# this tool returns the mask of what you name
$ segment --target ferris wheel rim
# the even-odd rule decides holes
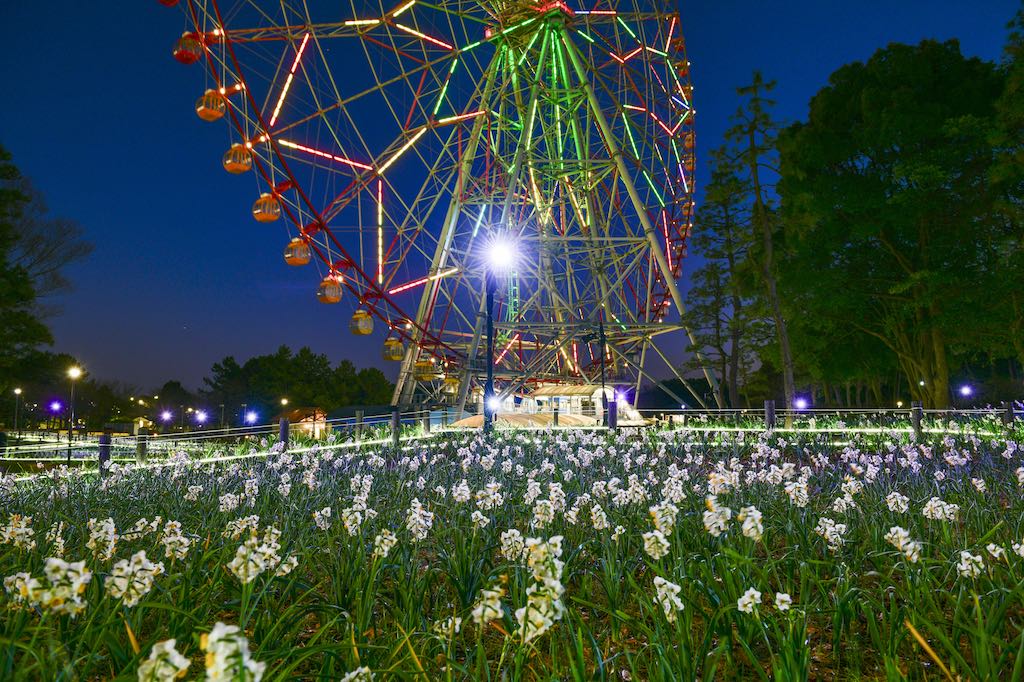
[[[420,326],[414,317],[408,315],[362,268],[326,225],[321,211],[315,207],[291,168],[287,158],[281,152],[274,136],[264,132],[268,144],[290,183],[310,213],[316,218],[314,224],[328,235],[344,261],[343,265],[345,269],[355,270],[367,287],[373,290],[373,296],[368,296],[355,288],[346,277],[341,282],[360,302],[383,322],[389,325],[390,334],[399,336],[408,341],[412,341],[412,336],[404,325],[411,324],[432,343],[425,345],[419,341],[420,348],[439,360],[450,357],[436,352],[436,348],[444,348],[457,358],[457,353],[428,329]],[[302,225],[286,204],[282,202],[282,210],[297,229],[300,237],[308,244],[316,255],[333,273],[339,264],[325,257],[317,245],[307,238],[307,225]],[[248,80],[236,55],[233,43],[225,30],[223,38],[225,48],[230,57],[240,84],[247,84]],[[258,106],[252,94],[252,89],[246,85],[242,89],[262,130],[269,131],[262,108]],[[395,325],[371,300],[383,300],[404,324]],[[262,159],[253,154],[255,167],[270,187],[274,189],[274,183],[264,168]],[[228,113],[237,132],[244,138],[246,133],[233,108],[228,106]],[[220,26],[225,26],[218,0],[209,0]],[[207,57],[208,68],[215,81],[223,87],[213,61]],[[198,18],[193,0],[187,0],[194,25],[198,30]],[[209,51],[204,40],[204,53]]]

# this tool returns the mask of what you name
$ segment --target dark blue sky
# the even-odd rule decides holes
[[[308,345],[334,359],[381,365],[379,341],[359,341],[346,332],[350,306],[322,306],[315,301],[310,273],[283,265],[279,230],[266,230],[248,216],[255,186],[223,172],[219,159],[228,142],[224,127],[200,122],[191,108],[203,85],[198,66],[186,67],[171,59],[170,48],[183,29],[182,13],[151,0],[127,3],[56,0],[49,2],[5,2],[0,9],[0,44],[4,44],[0,143],[13,153],[16,164],[44,193],[53,212],[79,221],[96,247],[94,255],[71,272],[77,290],[60,300],[64,313],[51,320],[58,350],[75,354],[96,377],[149,386],[174,377],[195,388],[213,362],[230,353],[241,359],[285,345]],[[680,5],[694,82],[698,132],[699,183],[706,178],[702,153],[718,144],[737,103],[735,88],[747,82],[754,68],[779,81],[777,115],[786,121],[804,117],[809,99],[841,64],[864,59],[885,43],[958,38],[965,54],[997,60],[1006,36],[1005,25],[1020,5],[1019,0],[985,0],[972,4],[950,0],[884,2],[710,0]]]

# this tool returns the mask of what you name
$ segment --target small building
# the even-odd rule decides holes
[[[278,414],[278,419],[285,418],[297,432],[303,433],[314,438],[319,438],[328,428],[326,412],[322,408],[316,407],[297,407]]]
[[[540,386],[527,396],[520,407],[520,412],[551,413],[557,408],[559,415],[569,415],[591,417],[599,424],[603,421],[604,402],[601,397],[603,387],[593,384],[549,384]],[[604,394],[609,402],[615,399],[614,387],[605,385]]]

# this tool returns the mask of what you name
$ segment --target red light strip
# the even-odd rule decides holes
[[[624,56],[621,60],[622,63],[624,63],[637,54],[643,50],[643,47],[639,47]]]
[[[280,139],[276,141],[283,146],[324,158],[346,164],[353,167],[366,170],[372,170],[371,166],[366,164],[318,150],[289,141]]]
[[[453,46],[440,40],[400,23],[394,22],[395,27],[419,38],[449,50],[454,50]]]
[[[504,349],[495,360],[495,364],[500,364],[502,360],[507,353],[514,344],[520,338],[520,334],[517,332],[509,342]]]
[[[268,125],[272,128],[275,124],[286,96],[291,85],[296,71],[311,34],[307,32],[304,37],[298,50],[278,100]]]
[[[663,211],[662,215],[663,221],[663,230],[665,239],[667,260],[670,272],[674,271],[672,260],[672,254],[667,221],[667,212]]]
[[[379,285],[383,283],[384,252],[383,249],[383,184],[382,179],[378,179],[377,188],[377,250],[378,254],[377,275],[377,281]]]

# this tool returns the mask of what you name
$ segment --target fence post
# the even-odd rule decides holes
[[[617,402],[613,400],[608,404],[607,421],[607,428],[610,430],[617,430]]]
[[[429,409],[423,413],[421,420],[422,428],[425,436],[431,433],[431,415]]]
[[[1002,411],[1001,420],[1005,426],[1012,426],[1015,418],[1013,406],[1013,401],[1002,401]]]
[[[553,406],[552,416],[553,414],[553,421],[552,423],[556,428],[559,424],[559,409],[557,403]]]
[[[914,439],[920,441],[922,438],[922,429],[923,407],[922,401],[912,401],[911,411]]]
[[[112,437],[109,432],[105,432],[100,435],[98,440],[99,444],[99,467],[101,476],[111,457],[111,447]]]
[[[771,431],[775,429],[776,425],[776,421],[775,400],[764,400],[764,417],[766,430]]]
[[[362,440],[364,419],[364,410],[356,410],[355,415],[355,438],[357,442]]]
[[[289,442],[289,434],[290,424],[289,419],[285,417],[281,417],[279,421],[279,442],[281,445],[281,452],[284,452],[288,450]]]
[[[149,434],[149,430],[146,428],[140,428],[136,440],[136,457],[137,463],[145,463],[147,460],[147,445]]]
[[[391,420],[391,428],[392,444],[396,450],[399,448],[400,442],[400,437],[401,419],[400,410],[397,406],[392,409]]]

